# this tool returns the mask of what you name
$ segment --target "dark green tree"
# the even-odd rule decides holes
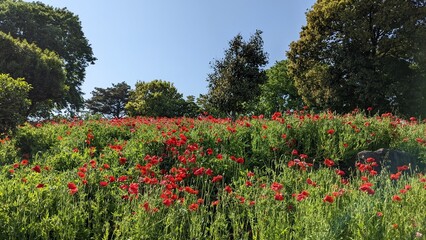
[[[266,70],[267,82],[261,85],[261,93],[258,99],[253,103],[254,109],[256,114],[271,114],[275,112],[282,112],[288,109],[298,109],[302,107],[303,103],[301,98],[298,94],[293,79],[289,77],[288,72],[288,60],[284,60],[277,62],[270,68]]]
[[[154,80],[150,82],[137,82],[135,86],[135,90],[131,91],[129,102],[127,102],[126,109],[130,116],[141,116],[164,117],[171,117],[184,116],[185,112],[186,103],[181,93],[179,93],[172,83],[160,80]]]
[[[112,84],[112,87],[104,88],[96,88],[92,93],[92,98],[86,101],[86,107],[93,113],[98,113],[102,114],[107,117],[122,118],[125,114],[125,107],[129,99],[130,91],[130,87],[126,82],[122,82],[117,84]]]
[[[3,133],[13,129],[13,128],[22,123],[26,120],[26,115],[31,102],[28,98],[28,93],[32,87],[21,78],[19,79],[12,79],[9,75],[5,74],[0,74],[0,133]]]
[[[294,78],[296,87],[307,105],[323,109],[328,108],[342,112],[347,112],[357,108],[363,108],[372,107],[378,111],[396,111],[403,114],[426,114],[426,107],[425,46],[426,7],[424,1],[390,0],[319,0],[307,14],[307,25],[303,27],[298,41],[291,43],[288,54],[290,77]]]
[[[262,69],[268,62],[267,54],[263,50],[263,41],[261,35],[263,31],[257,30],[255,34],[251,36],[248,42],[245,42],[240,33],[229,42],[229,47],[225,52],[225,57],[220,60],[215,60],[212,65],[213,73],[209,74],[207,79],[209,90],[206,97],[211,106],[223,113],[231,114],[234,118],[236,114],[241,114],[246,113],[249,108],[249,102],[256,98],[260,93],[260,85],[267,81],[265,70]]]
[[[57,53],[65,61],[66,77],[66,83],[68,90],[62,101],[62,106],[73,110],[77,110],[83,106],[84,100],[82,96],[81,87],[85,77],[85,69],[89,64],[93,64],[96,59],[93,55],[92,49],[82,30],[81,23],[78,17],[65,8],[61,9],[52,7],[39,2],[25,2],[21,0],[0,0],[0,30],[11,35],[16,38],[25,39],[30,43],[33,43],[42,49],[48,49]]]
[[[64,64],[57,54],[46,49],[42,50],[34,44],[29,44],[26,40],[20,41],[0,31],[0,73],[4,73],[8,74],[13,78],[24,78],[27,83],[32,87],[29,93],[29,98],[32,102],[30,108],[28,109],[27,116],[31,115],[33,116],[48,117],[51,111],[55,106],[60,105],[68,89],[65,83],[65,77]]]

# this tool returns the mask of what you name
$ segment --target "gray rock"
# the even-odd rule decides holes
[[[361,163],[365,163],[368,158],[374,158],[379,165],[373,169],[380,173],[383,169],[387,169],[388,172],[393,173],[399,172],[397,168],[405,165],[410,167],[408,171],[415,171],[417,166],[417,158],[405,152],[397,150],[381,148],[375,151],[362,151],[357,154],[358,159]]]

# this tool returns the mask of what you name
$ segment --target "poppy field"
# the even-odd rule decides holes
[[[152,118],[144,117],[117,119],[62,120],[23,125],[11,136],[2,135],[0,145],[0,239],[426,239],[426,175],[422,164],[426,163],[426,122],[415,118],[401,119],[389,113],[377,115],[356,111],[350,114],[338,115],[331,112],[316,113],[303,111],[276,113],[269,119],[262,116],[243,117],[236,120],[215,118],[206,114],[195,118]],[[396,173],[384,168],[377,171],[378,163],[373,157],[361,162],[357,158],[357,153],[364,150],[376,150],[380,148],[397,149],[411,154],[419,160],[417,168],[407,165],[398,166]]]

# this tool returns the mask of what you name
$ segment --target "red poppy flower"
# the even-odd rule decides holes
[[[225,186],[224,190],[229,193],[232,193],[232,188],[229,186]]]
[[[137,183],[131,183],[129,186],[128,190],[129,194],[132,194],[137,195],[138,193],[139,188],[139,184]]]
[[[69,182],[68,185],[69,191],[70,189],[70,194],[73,195],[77,192],[78,192],[78,188],[77,187],[73,182]]]
[[[204,167],[199,167],[201,168],[195,169],[193,173],[195,174],[193,175],[199,176],[203,174],[204,172]]]
[[[273,182],[271,185],[271,189],[274,191],[276,191],[276,192],[281,190],[283,187],[283,185],[277,182]]]
[[[106,187],[108,184],[108,182],[104,181],[102,181],[99,183],[101,187]]]
[[[316,182],[313,181],[309,178],[308,177],[306,181],[307,183],[307,184],[312,186],[315,187],[317,185]]]
[[[42,172],[41,171],[41,169],[39,165],[37,165],[33,167],[32,170],[38,173]]]
[[[206,152],[208,155],[212,155],[213,154],[213,150],[210,148],[209,147],[206,151]]]
[[[214,201],[210,204],[213,206],[216,206],[221,202],[218,200]]]
[[[328,195],[326,195],[323,199],[324,202],[333,203],[334,202],[334,198],[332,196]]]
[[[393,201],[400,201],[403,199],[398,195],[394,195],[392,198]]]
[[[40,183],[35,187],[38,188],[42,188],[46,185],[44,184]]]
[[[24,159],[21,161],[21,165],[25,166],[28,165],[29,161],[26,159]]]
[[[163,201],[163,204],[167,206],[167,207],[171,205],[173,202],[173,200],[169,198],[165,198]]]
[[[190,211],[196,211],[199,207],[199,205],[195,203],[191,204],[190,204],[188,208],[189,208]]]
[[[279,201],[283,201],[284,199],[284,195],[283,197],[282,193],[276,193],[274,197],[275,200]]]
[[[401,175],[401,172],[397,172],[396,174],[391,174],[390,177],[391,180],[398,180]]]
[[[328,132],[327,133],[331,135],[335,133],[335,130],[334,129],[330,129],[326,131]]]
[[[333,164],[335,164],[333,160],[329,159],[325,159],[324,162],[324,163],[327,167],[331,167],[335,165]]]
[[[212,180],[213,183],[217,182],[222,181],[223,177],[222,175],[216,175],[218,176],[214,176]]]

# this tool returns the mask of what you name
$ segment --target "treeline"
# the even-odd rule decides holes
[[[195,116],[206,111],[217,116],[235,117],[242,114],[270,114],[274,112],[300,108],[305,105],[314,110],[331,110],[344,114],[356,108],[367,109],[373,112],[392,112],[407,116],[415,115],[423,118],[426,114],[426,37],[426,2],[421,0],[390,0],[382,1],[360,0],[345,0],[317,1],[306,14],[308,24],[302,28],[299,39],[291,43],[290,48],[286,53],[287,59],[276,63],[270,69],[264,69],[268,62],[268,55],[263,48],[262,32],[258,30],[246,41],[239,33],[230,41],[222,59],[215,59],[211,64],[212,72],[207,75],[208,92],[197,97],[189,95],[185,100],[172,83],[162,80],[154,80],[150,82],[137,82],[133,89],[125,82],[115,84],[107,88],[95,88],[90,99],[85,102],[82,96],[81,87],[85,74],[85,68],[96,60],[89,43],[81,29],[81,24],[77,16],[67,10],[50,7],[39,2],[30,3],[19,0],[0,0],[0,73],[5,74],[0,76],[0,103],[2,107],[0,113],[0,126],[3,130],[20,123],[29,117],[49,117],[53,109],[66,109],[72,116],[85,108],[92,113],[112,117],[134,116],[138,115],[171,117],[178,116]],[[10,104],[12,97],[5,89],[17,89]]]

